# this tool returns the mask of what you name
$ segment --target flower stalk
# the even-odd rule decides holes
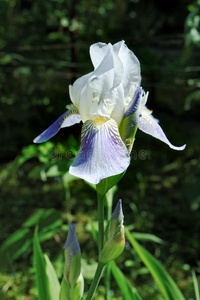
[[[104,196],[103,196],[99,194],[97,194],[98,202],[98,232],[99,230],[98,235],[98,244],[99,254],[100,252],[101,251],[103,247],[104,233]]]
[[[90,287],[88,294],[86,298],[86,300],[92,300],[94,296],[95,292],[97,288],[103,272],[104,266],[104,264],[100,263],[99,263],[96,271],[95,276]]]

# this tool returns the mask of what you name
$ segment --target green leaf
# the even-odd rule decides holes
[[[192,272],[192,276],[194,287],[195,294],[196,300],[200,300],[200,296],[198,282],[196,275],[196,274],[193,270]]]
[[[131,285],[127,278],[125,276],[117,266],[115,262],[113,261],[108,264],[111,269],[113,276],[119,287],[124,297],[124,299],[129,300],[142,300],[138,293],[137,292]]]
[[[37,225],[38,223],[44,215],[45,214],[45,210],[43,209],[39,209],[25,221],[22,226],[25,227],[29,227]]]
[[[164,268],[163,266],[159,264],[153,256],[138,243],[130,232],[126,228],[125,232],[128,239],[132,246],[148,269],[157,283],[165,299],[170,300],[185,300],[185,299],[178,287],[174,281]]]
[[[97,262],[89,260],[89,261],[83,258],[81,258],[81,271],[83,275],[84,279],[88,279],[92,280],[94,277],[97,267]]]
[[[22,255],[30,253],[32,245],[33,234],[33,230],[31,227],[38,225],[40,226],[39,239],[40,241],[44,241],[49,239],[53,237],[55,233],[61,230],[64,230],[65,228],[62,229],[62,223],[60,213],[53,209],[43,210],[45,209],[39,209],[23,223],[21,228],[8,237],[3,243],[0,249],[0,266],[1,268],[7,265],[12,263],[12,261],[16,259]]]
[[[132,236],[137,240],[146,241],[155,242],[161,244],[163,243],[163,240],[156,236],[152,234],[144,233],[135,232],[131,234],[133,235]]]
[[[95,223],[90,220],[89,223],[91,232],[94,240],[97,242],[98,238],[97,229],[95,226]]]
[[[11,264],[13,260],[17,259],[20,256],[31,249],[32,241],[32,234],[28,228],[21,228],[11,235],[2,245],[0,249],[0,266],[1,268],[7,265],[7,264]]]
[[[70,290],[68,285],[64,278],[63,279],[61,283],[60,291],[59,296],[59,300],[70,300]]]
[[[33,242],[33,249],[34,253],[33,257],[36,275],[36,283],[38,291],[38,299],[41,300],[46,300],[51,299],[51,298],[48,285],[48,279],[45,270],[45,262],[40,245],[38,239],[38,229],[36,226]]]
[[[59,296],[60,287],[60,283],[59,282],[54,268],[51,262],[46,254],[44,254],[45,264],[46,270],[46,274],[48,278],[49,287],[51,298],[57,300]]]
[[[59,299],[59,295],[60,285],[57,278],[55,271],[50,261],[45,254],[44,256],[43,254],[39,243],[38,236],[38,227],[36,227],[33,240],[33,245],[34,253],[33,257],[36,275],[36,283],[38,291],[38,300],[57,300]]]

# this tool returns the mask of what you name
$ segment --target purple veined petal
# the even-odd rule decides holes
[[[57,133],[61,128],[68,127],[80,122],[81,120],[81,118],[77,110],[74,105],[69,105],[68,107],[69,109],[63,114],[47,129],[37,137],[34,139],[34,143],[41,143],[45,142],[55,135],[57,134]]]
[[[122,121],[119,128],[120,134],[122,139],[125,143],[130,152],[131,152],[134,140],[131,136],[133,132],[134,129],[138,124],[141,114],[141,105],[142,99],[141,92],[142,94],[142,89],[141,87],[137,87],[133,97],[127,109],[124,114]]]
[[[136,89],[136,90],[132,99],[124,115],[124,118],[128,116],[129,115],[133,114],[138,108],[140,104],[140,97],[142,92],[142,88],[138,86]]]
[[[139,121],[139,129],[148,134],[160,140],[165,143],[171,148],[175,150],[184,150],[186,146],[187,145],[185,145],[178,147],[175,146],[170,143],[162,129],[158,123],[158,120],[154,118],[149,110],[145,108],[146,109],[142,109],[142,115]]]
[[[102,179],[119,174],[120,174],[127,169],[130,163],[130,156],[127,149],[125,145],[121,139],[116,122],[112,119],[105,121],[99,118],[94,121],[88,120],[83,124],[81,140],[81,148],[75,158],[69,170],[70,174],[81,178],[89,182],[94,184],[98,184]]]

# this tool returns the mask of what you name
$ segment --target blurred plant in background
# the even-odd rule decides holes
[[[198,0],[192,4],[188,5],[189,14],[186,19],[185,24],[185,52],[184,59],[188,58],[188,56],[190,57],[193,51],[193,49],[198,49],[200,46],[200,1]],[[185,103],[185,110],[189,110],[193,104],[194,101],[199,101],[200,97],[200,82],[199,78],[191,78],[187,80],[190,87],[192,91],[186,98]],[[186,67],[186,71],[189,72],[193,71],[198,73],[200,72],[200,68],[198,65],[191,67],[190,66]]]
[[[95,193],[87,185],[64,174],[60,157],[64,160],[66,166],[76,154],[79,147],[79,124],[71,131],[60,132],[59,138],[38,147],[28,146],[40,130],[62,113],[66,100],[66,89],[79,75],[90,71],[87,54],[89,45],[99,40],[115,42],[123,38],[141,60],[144,88],[150,91],[150,106],[157,111],[156,118],[165,120],[165,128],[173,141],[180,139],[188,144],[184,157],[180,157],[177,153],[167,151],[163,146],[139,133],[135,145],[136,154],[142,149],[147,153],[144,160],[132,157],[132,163],[116,192],[115,199],[123,198],[123,209],[126,216],[125,225],[135,223],[128,228],[132,234],[160,263],[164,264],[183,292],[186,298],[198,298],[198,284],[200,268],[199,221],[200,206],[199,129],[199,45],[186,36],[195,28],[198,38],[198,28],[199,3],[194,1],[174,1],[166,5],[159,1],[111,1],[104,2],[86,1],[13,1],[0,1],[0,105],[1,149],[0,153],[1,167],[0,215],[1,223],[0,237],[1,249],[0,298],[5,299],[37,299],[32,264],[32,240],[35,226],[39,224],[38,237],[43,251],[49,255],[60,281],[63,273],[63,247],[69,222],[76,222],[76,229],[82,252],[82,268],[87,290],[95,271],[97,254],[94,249],[96,209],[94,202]],[[149,274],[149,270],[141,264],[141,259],[130,242],[126,242],[125,250],[117,262],[118,268],[112,262],[111,272],[118,284],[111,284],[111,298],[120,299],[120,289],[125,292],[130,286],[126,278],[134,285],[143,299],[161,299],[158,286]],[[103,279],[97,292],[98,300],[106,296]],[[191,268],[197,272],[197,276],[191,276]],[[196,295],[191,284],[194,279]]]

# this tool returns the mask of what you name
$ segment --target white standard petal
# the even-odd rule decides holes
[[[91,81],[90,86],[92,90],[93,94],[93,101],[97,100],[99,102],[103,101],[104,97],[105,99],[105,94],[110,90],[111,90],[113,86],[114,74],[114,70],[112,69],[108,71],[100,76],[96,77]]]
[[[158,120],[154,118],[151,114],[151,110],[150,112],[147,108],[143,109],[142,110],[142,115],[139,121],[139,129],[148,134],[160,140],[165,143],[171,148],[175,150],[184,150],[186,146],[187,145],[185,145],[178,147],[175,146],[170,143],[162,129],[158,123]]]
[[[95,59],[99,62],[94,64],[95,68],[93,75],[98,76],[99,76],[107,72],[112,69],[113,69],[114,74],[113,81],[113,88],[117,87],[121,82],[123,78],[124,74],[124,70],[122,62],[118,56],[115,52],[112,45],[109,43],[108,45],[104,44],[103,48],[101,48],[94,46],[93,48],[91,45],[91,49],[93,49],[93,56],[91,56],[91,59],[95,57]],[[102,50],[100,52],[99,49],[101,49]],[[95,52],[96,49],[96,54]]]
[[[81,90],[80,92],[80,89],[76,89],[77,94],[78,92],[80,93],[79,108],[80,114],[83,121],[84,122],[89,119],[92,119],[91,112],[92,104],[96,101],[99,103],[103,100],[105,93],[113,87],[114,75],[114,70],[113,66],[114,66],[112,54],[110,49],[108,49],[105,56],[102,61],[101,63],[94,72],[90,73],[90,76],[88,77]],[[105,114],[102,110],[102,114],[99,115],[101,116],[105,116]],[[103,105],[100,105],[99,110],[101,110],[102,106]]]
[[[79,107],[79,105],[81,97],[82,92],[84,87],[87,83],[88,80],[91,76],[93,72],[90,73],[85,75],[77,79],[74,83],[74,84],[69,86],[69,92],[72,103],[76,106]]]
[[[97,111],[94,111],[94,108],[96,108],[98,102],[98,117],[110,117],[112,113],[116,117],[112,117],[119,123],[121,121],[122,115],[124,111],[124,97],[123,88],[121,84],[123,77],[123,66],[121,61],[113,51],[112,45],[109,43],[109,48],[101,63],[100,64],[93,74],[95,77],[91,81],[90,85],[93,93],[93,103],[90,110],[91,118],[97,117]],[[116,101],[118,106],[116,106]],[[114,108],[116,110],[113,112]]]
[[[119,42],[114,45],[113,46],[114,51],[117,53],[122,62],[124,69],[124,76],[123,81],[122,81],[125,93],[125,97],[131,97],[131,99],[133,95],[130,95],[130,92],[131,86],[135,85],[136,86],[140,85],[141,80],[141,76],[140,65],[139,61],[132,51],[127,47],[123,41]]]
[[[90,46],[90,55],[93,65],[95,69],[99,66],[103,59],[106,54],[106,53],[108,49],[108,45],[104,43],[99,43],[101,42],[94,44]]]
[[[117,124],[113,119],[106,121],[102,119],[96,119],[94,122],[89,120],[83,124],[81,140],[81,148],[75,158],[70,168],[69,172],[73,175],[81,178],[89,182],[94,184],[98,184],[102,179],[119,174],[120,174],[127,169],[130,163],[130,156],[127,149],[125,145],[122,141],[119,134]]]
[[[118,125],[119,125],[123,117],[125,110],[124,91],[121,83],[119,86],[113,89],[109,92],[106,95],[104,101],[106,107],[110,115],[110,117],[116,121]]]

